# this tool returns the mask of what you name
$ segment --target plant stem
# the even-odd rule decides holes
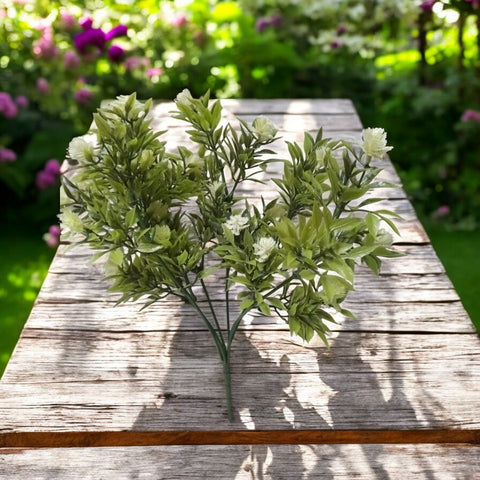
[[[233,420],[232,393],[231,384],[230,361],[230,351],[228,348],[226,357],[223,361],[224,380],[226,397],[228,418],[231,423]]]

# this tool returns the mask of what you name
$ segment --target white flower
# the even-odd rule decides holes
[[[276,245],[276,243],[274,239],[270,237],[261,237],[258,241],[253,244],[254,254],[259,262],[265,262],[269,256],[272,252]]]
[[[228,228],[234,235],[238,235],[241,231],[247,227],[249,222],[248,218],[241,215],[232,215],[225,223],[226,228]]]
[[[178,94],[175,99],[176,103],[180,104],[181,105],[188,106],[193,98],[189,90],[185,89],[179,93]]]
[[[276,134],[278,130],[273,122],[267,118],[263,116],[259,116],[254,120],[252,124],[253,130],[257,137],[260,141],[264,141],[273,139]]]
[[[362,138],[363,142],[361,146],[362,150],[368,155],[379,158],[384,157],[382,156],[393,148],[387,145],[386,133],[383,128],[365,128],[362,133]]]
[[[376,238],[376,242],[381,245],[384,246],[389,247],[392,245],[393,241],[392,235],[389,232],[384,229],[380,229],[377,233]]]
[[[94,150],[94,144],[91,140],[86,137],[75,137],[70,141],[68,149],[68,154],[71,159],[79,162],[80,163],[84,163],[91,160],[93,156]]]
[[[325,160],[330,150],[323,146],[320,147],[318,147],[315,151],[316,159],[319,165],[323,165],[325,164]]]

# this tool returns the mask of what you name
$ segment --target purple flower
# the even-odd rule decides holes
[[[433,9],[433,6],[436,2],[436,0],[425,0],[427,1],[422,2],[420,6],[420,7],[425,14],[428,14],[432,13]]]
[[[109,40],[127,35],[128,27],[122,24],[119,25],[113,28],[108,32],[106,33],[105,37],[107,41]]]
[[[282,15],[278,13],[275,14],[270,17],[270,25],[277,27],[281,26],[283,19]]]
[[[13,151],[9,149],[0,147],[0,163],[10,163],[15,161],[17,157],[14,151]]]
[[[85,53],[90,47],[94,47],[100,51],[102,51],[105,45],[106,41],[106,37],[104,32],[100,29],[95,29],[91,28],[75,35],[74,40],[74,44],[76,49],[81,53]]]
[[[49,159],[46,163],[43,169],[38,172],[36,176],[36,185],[40,190],[44,190],[56,184],[57,179],[60,175],[60,163],[55,159]]]
[[[115,45],[112,45],[108,50],[108,55],[111,61],[118,63],[121,62],[124,56],[124,49],[119,46]]]
[[[347,30],[346,26],[342,25],[338,25],[337,30],[337,35],[340,35],[338,36],[345,34]]]
[[[340,47],[341,45],[342,44],[338,41],[332,41],[330,44],[330,45],[332,49],[336,49]]]
[[[266,17],[262,17],[262,18],[257,19],[255,26],[256,31],[260,33],[261,33],[267,28],[270,26],[270,19]]]
[[[27,97],[22,95],[20,95],[15,98],[15,102],[20,108],[24,108],[28,107],[29,103],[29,101]]]
[[[91,100],[93,96],[93,93],[89,90],[85,88],[79,88],[74,94],[74,100],[78,103],[82,105],[87,105]]]
[[[14,102],[9,94],[5,92],[0,92],[0,113],[2,113],[5,118],[11,119],[16,117],[18,113],[18,107]]]
[[[39,78],[38,78],[36,83],[36,87],[39,92],[43,94],[47,94],[49,91],[50,87],[48,82],[45,78],[41,77]]]
[[[61,170],[60,169],[60,164],[58,160],[56,159],[51,159],[46,162],[46,163],[44,167],[44,171],[49,173],[53,175],[60,175]]]
[[[35,182],[38,189],[41,190],[45,190],[52,186],[56,183],[57,177],[56,175],[52,174],[51,173],[44,170],[42,170],[38,172],[37,173]]]
[[[66,69],[75,69],[79,66],[81,61],[79,56],[73,50],[69,50],[65,52],[64,57],[64,65]]]
[[[263,17],[259,18],[256,22],[255,28],[257,32],[261,33],[267,28],[273,26],[273,27],[277,27],[281,25],[283,20],[283,17],[279,14],[275,14],[270,17]]]
[[[480,122],[480,112],[475,110],[467,109],[463,114],[461,118],[462,123],[463,122],[472,121],[476,122]]]
[[[92,29],[93,22],[92,18],[88,17],[82,17],[81,19],[80,17],[79,23],[80,27],[85,31]]]

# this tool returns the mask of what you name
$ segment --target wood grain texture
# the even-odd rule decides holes
[[[53,449],[14,449],[0,452],[0,477],[15,480],[33,479],[38,480],[93,480],[104,479],[131,480],[135,479],[176,480],[294,480],[401,480],[408,478],[419,480],[480,480],[480,447],[472,447],[448,445],[375,445],[260,445],[224,446],[196,445],[192,446],[116,447]]]
[[[433,428],[447,429],[480,428],[480,365],[478,353],[479,341],[475,335],[457,335],[453,343],[450,335],[387,334],[344,332],[332,337],[330,349],[315,343],[307,347],[281,331],[239,331],[233,348],[232,371],[235,411],[235,421],[229,424],[225,414],[222,368],[208,331],[99,332],[93,331],[26,329],[16,350],[16,363],[10,364],[0,385],[0,432],[27,431],[165,430],[280,429],[318,429],[351,430],[367,428],[417,430]]]
[[[395,247],[406,256],[385,261],[379,277],[359,266],[354,290],[345,303],[357,316],[356,320],[337,317],[339,323],[331,325],[330,349],[316,341],[307,346],[291,336],[282,320],[255,315],[246,316],[233,345],[232,368],[234,422],[227,420],[222,370],[214,343],[196,313],[172,297],[140,312],[138,303],[113,307],[117,298],[102,281],[102,263],[88,264],[90,251],[85,245],[69,250],[65,244],[60,247],[0,385],[0,447],[45,447],[41,449],[0,449],[0,478],[97,478],[340,479],[479,479],[480,437],[480,340],[402,188],[382,190],[385,200],[371,208],[388,208],[402,215]],[[285,140],[302,142],[304,129],[313,132],[322,126],[327,134],[359,145],[362,125],[350,100],[232,100],[224,101],[224,120],[251,122],[256,115],[266,115],[276,122]],[[165,115],[174,108],[171,103],[158,103],[153,108],[153,126],[166,131],[165,137],[173,150],[178,141],[188,140],[183,123]],[[401,183],[391,163],[387,157],[379,162],[384,181]],[[256,202],[260,195],[271,196],[270,186],[245,186],[244,195]],[[212,296],[221,323],[225,321],[221,286]],[[272,164],[264,179],[282,174],[280,167]],[[288,155],[284,142],[276,145],[283,159]],[[238,303],[232,302],[231,308],[238,311]]]

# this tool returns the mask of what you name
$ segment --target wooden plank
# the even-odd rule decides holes
[[[453,479],[480,480],[480,447],[449,445],[375,445],[258,445],[224,446],[199,445],[187,446],[114,447],[55,449],[18,449],[0,450],[0,477],[15,480],[33,479],[38,480],[71,480],[104,479],[130,480],[138,478],[151,479],[205,480],[208,471],[208,479],[263,480],[350,480],[354,478],[360,480],[384,479],[399,480],[410,478],[417,480],[449,480]]]
[[[111,303],[102,301],[90,302],[86,305],[81,303],[56,303],[53,309],[51,303],[39,301],[28,321],[28,328],[39,329],[91,330],[108,332],[135,331],[143,332],[168,330],[172,328],[170,316],[179,314],[181,307],[180,302],[174,299],[167,299],[162,302],[154,304],[147,309],[140,311],[140,305],[131,303],[113,307]],[[426,302],[403,302],[379,301],[372,303],[347,300],[344,305],[356,313],[356,319],[343,318],[336,315],[340,323],[329,325],[332,331],[384,332],[457,333],[475,333],[475,329],[460,301],[430,303]],[[273,330],[288,331],[288,327],[281,319],[252,315],[243,320],[240,330]],[[204,326],[195,313],[184,309],[182,313],[181,323],[175,327],[179,330],[204,330]],[[220,323],[225,324],[224,306],[222,303],[217,313]],[[88,314],[91,309],[95,312],[95,316]],[[233,315],[238,309],[231,307]]]
[[[239,100],[233,99],[221,99],[222,105],[236,115],[249,114],[268,115],[276,113],[307,114],[311,113],[316,114],[328,114],[333,115],[337,114],[356,113],[355,107],[350,99],[243,99]]]
[[[384,259],[381,270],[382,274],[444,274],[445,270],[443,266],[430,245],[421,244],[407,245],[395,245],[395,250],[403,254],[403,256],[393,259]],[[90,272],[90,274],[101,276],[102,272],[101,266],[104,259],[101,258],[92,265],[90,261],[94,252],[90,247],[85,244],[78,244],[74,248],[64,244],[59,246],[55,257],[50,265],[49,272],[53,274],[68,274],[85,272]]]
[[[15,362],[9,364],[0,385],[0,436],[9,432],[133,430],[165,431],[268,430],[274,439],[275,430],[294,429],[334,430],[383,429],[389,430],[456,429],[480,429],[480,341],[476,335],[449,335],[387,334],[343,332],[331,340],[331,349],[315,343],[307,349],[285,332],[238,331],[233,348],[232,375],[235,421],[231,424],[226,417],[222,370],[213,342],[207,332],[196,331],[168,332],[120,332],[37,330],[25,329],[15,352]]]
[[[363,128],[359,118],[356,114],[343,114],[333,115],[324,113],[306,114],[295,114],[285,113],[283,114],[273,113],[268,115],[268,118],[276,125],[280,132],[298,133],[300,129],[304,131],[317,131],[320,127],[327,131],[338,132],[345,131],[349,132],[362,129]],[[237,117],[249,123],[253,122],[258,115],[252,114],[244,114]]]

